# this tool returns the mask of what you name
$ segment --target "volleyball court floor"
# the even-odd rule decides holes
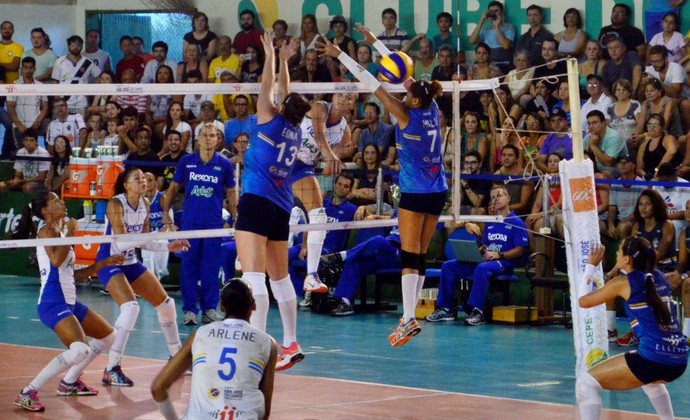
[[[576,416],[574,390],[574,355],[572,331],[561,326],[530,327],[493,324],[468,328],[459,321],[432,324],[422,321],[422,332],[402,348],[392,349],[386,338],[400,314],[396,311],[360,314],[341,318],[301,311],[298,316],[298,340],[306,355],[306,359],[286,372],[276,374],[272,414],[273,419],[419,419],[442,418],[473,419],[572,419]],[[56,397],[55,391],[59,378],[48,384],[38,393],[47,411],[36,415],[11,404],[18,392],[53,357],[64,349],[55,334],[38,321],[35,307],[39,286],[38,279],[0,275],[0,394],[0,418],[110,418],[161,419],[149,392],[149,384],[169,357],[153,307],[140,299],[141,313],[128,343],[122,370],[135,381],[134,388],[105,387],[99,383],[106,356],[100,356],[86,370],[83,380],[100,391],[99,396],[90,397]],[[655,419],[652,408],[641,389],[624,392],[603,392],[604,419]],[[111,298],[99,293],[100,287],[78,287],[79,299],[113,323],[118,310]],[[686,374],[669,387],[677,418],[690,418],[690,375]],[[187,401],[191,377],[183,377],[170,392],[178,412],[182,414]],[[280,343],[282,332],[277,306],[272,305],[269,316],[268,330]],[[180,325],[183,341],[194,328]],[[177,300],[179,314],[181,297],[175,291],[170,295]],[[627,331],[626,323],[619,320],[619,331]],[[611,349],[612,355],[621,352],[614,344]]]

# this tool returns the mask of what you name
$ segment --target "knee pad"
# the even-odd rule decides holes
[[[173,298],[167,297],[161,304],[155,307],[158,317],[159,323],[170,323],[176,321],[176,315],[175,302]]]
[[[425,253],[421,253],[423,254],[418,254],[418,272],[420,276],[425,276],[427,254]]]
[[[409,269],[418,270],[419,266],[419,254],[413,253],[403,250],[401,250],[400,253],[401,266],[404,270],[405,268]]]
[[[133,329],[139,313],[140,309],[138,302],[134,301],[129,301],[122,304],[120,308],[121,312],[116,322],[116,329],[123,329],[124,331],[131,332]]]
[[[642,386],[643,390],[650,400],[663,395],[667,395],[668,393],[667,389],[664,384],[655,384],[647,384]]]
[[[111,332],[108,336],[97,340],[101,343],[98,347],[99,354],[106,351],[111,348],[114,344],[117,337],[116,331]],[[96,346],[93,346],[93,351],[97,350]]]
[[[296,300],[296,293],[293,285],[289,277],[285,277],[287,278],[278,281],[274,280],[270,280],[270,284],[274,297],[278,303],[287,302],[291,300]]]
[[[243,273],[242,279],[248,282],[252,288],[253,296],[268,295],[268,290],[266,286],[265,277],[265,273],[252,272]]]
[[[328,222],[328,217],[325,211],[325,208],[321,207],[310,210],[308,214],[309,224],[324,224]],[[323,244],[326,234],[326,230],[319,231],[309,231],[307,237],[307,243],[312,244]]]
[[[577,376],[575,390],[576,388],[576,396],[578,405],[601,405],[601,398],[599,393],[602,388],[596,379],[588,372],[584,372]]]
[[[69,350],[63,353],[65,357],[65,362],[71,366],[76,365],[80,363],[88,357],[91,352],[90,346],[88,344],[78,341],[76,341],[69,345]]]

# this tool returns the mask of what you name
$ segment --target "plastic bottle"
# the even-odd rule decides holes
[[[87,223],[91,221],[92,220],[93,210],[93,203],[89,200],[85,200],[83,203],[83,207],[84,219]]]

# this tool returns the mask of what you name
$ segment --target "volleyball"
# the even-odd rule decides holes
[[[395,84],[403,83],[407,78],[411,77],[414,71],[414,65],[412,59],[407,54],[398,51],[381,58],[379,65],[379,72],[383,80]]]

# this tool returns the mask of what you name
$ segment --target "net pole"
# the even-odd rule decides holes
[[[458,221],[460,218],[461,194],[460,191],[460,164],[462,156],[461,155],[461,139],[460,122],[461,118],[460,111],[460,83],[455,80],[453,87],[453,100],[452,104],[453,110],[453,146],[454,152],[452,162],[452,172],[451,176],[452,182],[452,203],[453,215]]]
[[[569,89],[569,99],[571,119],[572,140],[573,150],[573,156],[574,162],[579,163],[584,160],[583,142],[581,126],[580,99],[578,69],[578,64],[576,58],[571,58],[567,60],[567,73]]]

